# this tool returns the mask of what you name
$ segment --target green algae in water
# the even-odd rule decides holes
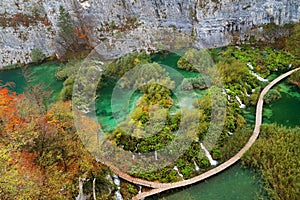
[[[259,178],[257,174],[252,171],[253,170],[242,168],[241,164],[237,164],[222,172],[217,175],[191,186],[184,189],[180,189],[171,191],[164,193],[161,197],[157,198],[158,197],[149,198],[147,199],[181,200],[228,200],[226,199],[235,200],[249,200],[258,199],[258,197],[262,196],[266,198],[264,190]]]

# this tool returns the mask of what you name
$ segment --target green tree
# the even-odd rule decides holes
[[[206,70],[213,66],[213,61],[210,54],[209,54],[207,50],[202,50],[190,49],[192,50],[188,50],[183,57],[178,60],[178,68],[183,69],[189,71],[195,71],[200,72],[205,74]]]
[[[32,62],[37,63],[41,63],[46,57],[44,53],[39,49],[38,48],[34,48],[31,50],[31,54],[30,54]]]
[[[299,58],[300,56],[300,21],[299,23],[295,25],[294,29],[291,36],[288,39],[286,45],[287,50],[293,54],[297,57]]]
[[[64,46],[69,49],[73,51],[77,49],[78,48],[72,49],[76,44],[75,32],[75,27],[70,15],[68,11],[67,12],[63,6],[60,6],[59,8],[58,24],[60,31],[59,30],[59,35],[64,41],[59,43],[63,44],[64,43],[63,47]]]

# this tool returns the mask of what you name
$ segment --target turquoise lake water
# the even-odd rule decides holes
[[[31,70],[34,84],[35,83],[45,83],[46,89],[49,91],[53,91],[52,96],[53,99],[56,99],[58,97],[59,93],[63,86],[63,81],[59,81],[55,78],[55,74],[57,70],[61,65],[61,64],[53,62],[54,63],[47,63],[35,66],[34,65],[28,68]],[[26,87],[26,83],[22,70],[20,68],[16,69],[8,70],[4,71],[0,71],[0,79],[4,85],[7,82],[15,82],[15,87],[11,89],[15,91],[18,93],[23,93],[23,92]]]
[[[244,200],[256,199],[257,195],[261,194],[262,186],[259,182],[259,177],[252,171],[248,169],[244,169],[240,164],[237,164],[227,170],[207,180],[189,187],[165,193],[159,199],[177,200],[188,199],[198,200],[227,199],[240,199]],[[300,89],[289,85],[285,82],[279,83],[282,98],[264,107],[263,118],[263,123],[271,123],[275,122],[289,127],[293,127],[300,124]],[[99,118],[99,122],[103,125],[105,130],[112,130],[116,125],[111,106],[111,96],[113,91],[113,87],[118,80],[108,79],[104,83],[104,87],[97,93],[101,93],[100,98],[96,99],[97,115]],[[53,98],[57,98],[59,93],[63,86],[62,82],[55,79],[55,72],[60,65],[56,63],[48,63],[31,67],[36,78],[37,82],[44,82],[48,85],[48,89],[54,91]],[[166,68],[172,78],[178,83],[184,78],[190,78],[198,76],[200,74],[183,71],[176,68],[176,64],[179,56],[175,54],[157,54],[152,56],[152,60],[160,64],[165,65],[172,69]],[[16,70],[0,71],[0,78],[4,83],[12,81],[16,83],[14,90],[18,93],[22,93],[26,85],[21,69],[14,69]],[[142,94],[136,91],[130,99],[128,111],[132,110]],[[246,118],[249,122],[254,121],[255,108],[247,108]],[[205,95],[205,91],[194,90],[195,98]],[[151,199],[156,199],[159,197],[155,197]],[[176,69],[176,74],[173,70]],[[177,109],[175,105],[174,109]]]
[[[263,195],[262,188],[259,177],[255,173],[248,169],[244,169],[240,164],[236,164],[227,170],[217,175],[207,179],[206,180],[191,186],[184,189],[172,190],[165,193],[157,197],[148,198],[148,199],[175,200],[253,200]]]
[[[280,92],[282,96],[282,98],[264,106],[263,115],[263,122],[266,123],[275,123],[286,126],[287,127],[291,127],[300,126],[300,90],[298,87],[289,85],[285,82],[281,82],[277,87],[279,87]]]

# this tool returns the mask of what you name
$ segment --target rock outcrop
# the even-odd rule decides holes
[[[63,0],[59,1],[55,0],[1,0],[0,5],[0,66],[18,63],[27,63],[31,61],[30,53],[33,48],[38,48],[48,56],[52,54],[60,55],[63,51],[63,47],[57,43],[59,27],[58,28],[59,7],[63,6],[70,14],[76,24],[84,24],[89,41],[95,46],[105,46],[102,52],[111,45],[119,45],[119,52],[130,51],[137,49],[155,49],[153,43],[164,35],[166,30],[170,32],[174,31],[184,33],[195,40],[195,46],[216,47],[228,45],[234,41],[241,41],[249,39],[251,29],[258,26],[271,23],[279,25],[298,22],[300,18],[300,0],[259,0],[255,1],[245,0]]]

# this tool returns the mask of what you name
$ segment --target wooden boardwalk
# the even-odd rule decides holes
[[[218,166],[200,175],[187,180],[185,180],[173,183],[160,183],[152,182],[132,177],[125,173],[120,171],[116,167],[109,166],[111,170],[115,173],[120,177],[125,180],[132,183],[148,187],[153,188],[151,191],[143,192],[132,198],[135,200],[140,199],[156,194],[160,193],[164,191],[193,184],[197,182],[201,181],[218,173],[226,169],[231,166],[238,161],[245,152],[250,148],[257,138],[259,134],[262,122],[263,100],[266,93],[276,84],[296,71],[300,69],[300,67],[296,69],[292,70],[283,74],[274,80],[265,87],[261,93],[259,97],[256,109],[256,118],[255,127],[252,135],[246,145],[234,156],[225,162]]]

